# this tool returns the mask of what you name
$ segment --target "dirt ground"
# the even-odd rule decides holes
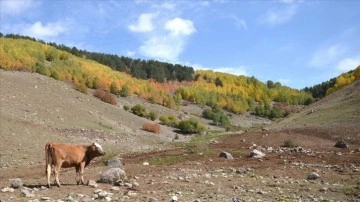
[[[141,129],[142,124],[148,120],[138,117],[123,109],[125,105],[132,106],[138,103],[142,104],[148,109],[162,114],[194,117],[205,123],[210,123],[200,117],[203,108],[192,104],[177,110],[173,110],[147,102],[136,97],[119,98],[117,106],[106,104],[93,97],[73,90],[70,85],[40,75],[23,72],[6,72],[0,69],[0,201],[132,201],[169,201],[176,196],[179,201],[199,202],[212,201],[360,201],[360,81],[307,107],[301,112],[294,114],[286,119],[273,122],[269,120],[249,115],[232,115],[232,123],[250,132],[227,132],[223,129],[209,125],[209,133],[198,136],[179,135],[179,140],[174,139],[176,134],[173,128],[162,126],[162,133],[154,135]],[[121,160],[128,179],[118,185],[98,183],[98,187],[75,184],[75,169],[63,169],[60,176],[63,187],[46,188],[44,157],[44,144],[49,141],[57,141],[71,143],[83,143],[99,142],[108,154],[113,154]],[[85,180],[99,180],[101,173],[108,169],[102,158],[97,158],[85,169]],[[28,194],[20,189],[10,189],[11,184],[9,179],[20,178]],[[266,156],[259,159],[249,157],[250,152],[255,149],[262,151]],[[334,147],[335,143],[342,138],[349,144],[348,148],[342,149]],[[222,151],[230,153],[234,159],[218,157]],[[318,174],[320,178],[313,180],[307,179],[310,172]],[[282,147],[285,143],[299,147],[289,148]]]
[[[265,131],[262,132],[251,132],[222,136],[216,139],[212,139],[204,145],[198,145],[190,148],[178,143],[173,149],[167,151],[133,154],[121,156],[127,176],[127,183],[136,182],[137,186],[133,187],[119,186],[120,190],[112,191],[112,185],[98,183],[99,187],[95,188],[75,184],[75,171],[71,169],[64,169],[60,179],[64,185],[60,188],[56,187],[49,189],[44,188],[46,181],[44,174],[44,166],[35,166],[30,169],[19,168],[15,169],[3,170],[0,179],[1,187],[9,186],[8,179],[19,177],[26,186],[39,189],[32,198],[24,198],[17,189],[12,193],[1,193],[1,201],[24,201],[38,199],[61,200],[68,200],[69,195],[73,196],[74,200],[81,201],[90,200],[97,188],[114,194],[110,197],[116,201],[147,201],[155,198],[159,201],[169,201],[173,196],[177,196],[179,201],[229,201],[237,199],[241,201],[360,201],[360,153],[358,144],[350,144],[349,148],[343,149],[334,147],[335,141],[311,136],[306,134]],[[106,169],[105,165],[98,159],[87,168],[85,175],[86,179],[98,180],[100,173]],[[301,147],[303,151],[296,151],[286,148],[280,147],[282,143],[290,139]],[[266,156],[261,159],[250,158],[249,154],[254,147],[265,152]],[[310,172],[315,172],[321,176],[318,180],[308,180],[307,176]],[[223,151],[230,152],[235,159],[226,159],[218,156]],[[269,146],[276,150],[281,149],[284,151],[269,151]],[[150,165],[142,165],[146,161]]]

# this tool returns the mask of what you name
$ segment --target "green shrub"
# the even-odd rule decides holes
[[[200,123],[196,120],[192,118],[187,120],[181,121],[180,120],[178,127],[182,133],[195,133],[200,134],[206,130],[206,129],[204,125]]]
[[[298,147],[298,144],[293,140],[285,140],[282,146],[284,147],[293,148]]]
[[[224,111],[217,107],[213,107],[212,109],[205,109],[202,114],[202,115],[204,118],[212,120],[216,125],[225,126],[223,127],[231,125],[230,124],[230,119],[224,112]]]
[[[153,121],[157,119],[158,116],[156,112],[152,111],[148,114],[148,118]]]
[[[179,123],[179,121],[175,116],[171,115],[169,116],[164,115],[159,118],[159,119],[161,123],[161,124],[166,125],[172,127],[178,127]]]
[[[111,150],[113,151],[107,151],[104,157],[103,155],[101,158],[101,162],[103,162],[105,166],[109,160],[114,159],[117,155],[118,157],[118,152]]]
[[[135,106],[131,108],[132,113],[141,117],[147,117],[148,114],[147,111],[144,106],[140,105],[141,104],[136,104]]]
[[[124,104],[123,108],[125,111],[129,111],[130,109],[130,107],[125,105]]]

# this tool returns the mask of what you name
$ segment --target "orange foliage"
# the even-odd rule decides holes
[[[143,130],[157,134],[160,134],[161,130],[161,126],[160,125],[156,123],[152,123],[146,122],[145,124],[144,122],[142,129],[143,127]]]

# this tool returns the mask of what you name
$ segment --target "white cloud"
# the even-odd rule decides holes
[[[287,4],[299,3],[298,2],[300,3],[304,1],[302,0],[280,0],[280,2]]]
[[[168,20],[165,24],[164,28],[169,31],[175,36],[182,35],[190,35],[196,31],[192,21],[190,20],[185,20],[181,18],[175,18],[171,20]]]
[[[166,61],[171,62],[175,62],[182,51],[184,47],[184,39],[165,35],[163,36],[159,35],[161,36],[154,36],[150,38],[146,41],[144,43],[139,49],[141,54],[142,54],[148,57]]]
[[[268,10],[266,14],[260,17],[260,22],[265,23],[270,25],[274,25],[286,23],[286,22],[290,21],[297,12],[297,6],[295,5],[291,5],[281,9],[272,9]]]
[[[315,67],[319,67],[327,65],[332,63],[340,56],[344,53],[346,49],[343,45],[339,44],[336,44],[329,47],[317,50],[313,55],[311,61],[310,59],[309,65]]]
[[[248,75],[246,71],[246,68],[242,66],[240,67],[221,67],[212,69],[214,70],[214,71],[227,73],[235,75],[246,75],[244,76]]]
[[[125,55],[129,57],[131,57],[135,55],[137,53],[134,51],[126,51]]]
[[[196,70],[211,70],[215,72],[220,72],[227,73],[235,75],[243,75],[247,76],[248,74],[245,66],[233,67],[205,67],[199,64],[196,64],[186,63],[184,64],[192,67]]]
[[[238,16],[233,15],[232,14],[229,18],[235,21],[234,22],[234,23],[236,27],[241,28],[245,30],[247,30],[247,24],[245,20],[237,17]]]
[[[290,80],[288,79],[281,78],[276,81],[280,82],[282,85],[288,85],[290,82]]]
[[[166,18],[162,21],[158,21],[159,26],[150,31],[150,30],[144,34],[145,39],[142,44],[139,48],[139,53],[147,57],[164,61],[171,62],[177,62],[179,56],[183,50],[186,44],[188,37],[196,31],[192,21],[176,17],[168,20],[165,19],[167,18],[163,16],[161,17]]]
[[[345,72],[349,71],[354,69],[360,65],[360,56],[351,58],[349,57],[344,59],[339,62],[338,61],[337,68],[339,70]]]
[[[129,26],[128,28],[132,31],[135,32],[149,32],[154,30],[154,27],[152,21],[157,15],[158,14],[152,13],[143,13],[138,17],[137,22],[138,23]]]
[[[67,30],[66,26],[62,23],[61,22],[53,23],[49,23],[45,25],[38,21],[34,23],[34,24],[26,26],[23,29],[22,33],[33,37],[38,38],[48,37],[57,36]]]
[[[1,0],[0,3],[0,10],[2,14],[7,15],[12,15],[12,16],[20,14],[25,11],[31,8],[37,7],[40,3],[39,1],[29,0]]]

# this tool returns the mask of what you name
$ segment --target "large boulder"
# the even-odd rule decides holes
[[[123,180],[126,179],[126,175],[125,171],[120,168],[111,168],[105,171],[101,174],[99,182],[103,183],[107,183],[112,184],[119,180]]]

